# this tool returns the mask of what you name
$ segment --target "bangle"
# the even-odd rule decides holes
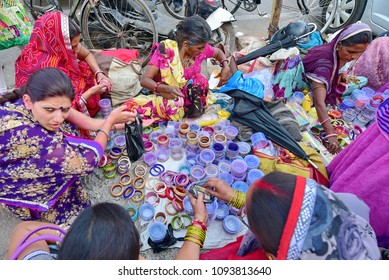
[[[139,189],[136,189],[134,192],[134,194],[131,198],[134,202],[138,202],[142,200],[144,198],[144,194],[143,190]],[[140,195],[135,195],[137,193]]]
[[[124,198],[128,198],[132,197],[133,193],[134,195],[135,190],[134,186],[131,185],[129,186],[124,190],[123,195]]]
[[[331,138],[329,137],[333,137],[337,136],[335,137],[339,136],[335,133],[331,133],[333,134],[329,134],[324,137],[324,139]]]
[[[197,220],[193,220],[192,223],[192,225],[197,225],[201,227],[204,231],[207,231],[207,226],[202,222]]]
[[[173,190],[175,198],[182,201],[184,197],[185,197],[187,192],[185,188],[181,186],[176,186]]]
[[[96,134],[100,132],[104,133],[107,137],[108,142],[110,139],[108,132],[102,129],[97,129]]]
[[[326,122],[332,119],[329,117],[328,118],[324,120],[321,122],[318,123],[322,126],[325,122]]]
[[[154,207],[158,205],[160,201],[160,199],[158,195],[153,191],[151,191],[146,194],[145,202],[146,202],[154,206]],[[154,197],[156,199],[151,199]]]
[[[95,79],[97,80],[97,75],[101,73],[105,76],[107,75],[101,70],[97,71],[96,71],[94,75],[95,75]]]
[[[162,82],[156,82],[156,83],[153,89],[153,92],[157,93],[158,92],[158,88],[161,83]]]
[[[150,190],[154,190],[154,188],[156,185],[156,184],[160,182],[157,178],[148,178],[145,183],[145,185],[146,189]]]
[[[160,222],[164,224],[166,224],[167,220],[166,214],[162,212],[157,212],[154,216],[153,220],[155,221],[153,222],[157,222],[158,220],[156,219],[161,218],[162,218],[162,221],[159,221]]]
[[[137,164],[135,167],[134,172],[137,177],[141,177],[145,176],[148,170],[148,169],[147,165],[146,165],[142,163],[141,164]]]
[[[181,229],[183,224],[183,221],[180,215],[176,215],[172,218],[171,222],[172,228],[177,231]]]
[[[166,191],[167,186],[166,185],[164,182],[160,182],[158,183],[154,186],[154,190],[158,195],[159,196],[164,196]]]
[[[172,201],[169,201],[165,206],[166,213],[169,215],[173,216],[177,214],[178,212],[173,206]]]
[[[220,67],[224,68],[223,67],[223,63],[225,62],[229,62],[228,61],[227,57],[226,59],[223,59],[220,63]]]
[[[172,205],[174,209],[178,212],[180,212],[184,210],[182,201],[178,200],[177,199],[176,197],[172,202]]]
[[[137,189],[142,189],[144,187],[145,183],[145,179],[142,177],[136,177],[133,182],[133,184],[136,190]]]
[[[135,222],[138,218],[138,210],[133,206],[128,206],[127,209],[128,212],[131,217],[132,221]]]
[[[122,195],[124,190],[124,189],[123,185],[119,184],[115,184],[111,186],[110,191],[111,195],[115,197],[118,197]],[[114,188],[115,190],[116,188],[120,188],[119,192],[114,192]]]
[[[132,180],[132,176],[128,173],[121,175],[120,179],[119,181],[121,185],[126,186],[130,184]],[[129,178],[126,180],[124,179]]]
[[[172,186],[168,186],[166,189],[165,193],[165,197],[166,197],[170,200],[172,201],[174,199],[174,195],[173,188]]]
[[[86,106],[87,102],[86,101],[81,95],[80,99]]]
[[[108,158],[106,155],[102,155],[102,156],[98,164],[98,167],[103,167],[107,164]]]

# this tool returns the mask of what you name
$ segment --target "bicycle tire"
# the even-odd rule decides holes
[[[228,11],[232,14],[233,14],[239,9],[241,5],[244,0],[222,0],[221,3],[222,8],[226,9]]]
[[[41,8],[43,9],[35,10],[31,7],[31,0],[23,0],[24,5],[27,7],[31,15],[34,20],[37,20],[37,18],[50,11],[63,11],[60,4],[59,4],[58,0],[32,0],[32,6]],[[35,3],[38,2],[40,3]]]
[[[139,53],[139,58],[143,67],[147,65],[153,44],[158,42],[158,34],[153,15],[147,5],[141,0],[128,0],[124,1],[118,0],[102,0],[95,7],[95,11],[88,2],[82,10],[81,19],[81,25],[84,42],[87,47],[93,49],[104,49],[119,48],[136,49]]]
[[[172,16],[177,19],[182,20],[186,18],[185,15],[185,10],[186,0],[183,0],[183,3],[182,8],[180,12],[175,12],[173,6],[174,6],[172,0],[161,0],[162,3],[166,11]]]
[[[367,0],[338,0],[337,10],[334,17],[327,30],[329,33],[333,33],[341,29],[350,24],[357,22],[361,18],[367,4]],[[325,10],[324,17],[329,16]]]
[[[279,26],[282,27],[286,26],[289,23],[294,22],[298,20],[302,20],[308,23],[314,23],[318,26],[318,30],[322,33],[325,33],[335,16],[336,10],[338,6],[338,0],[283,0],[283,2],[280,20]],[[299,2],[302,7],[304,6],[307,8],[306,13],[299,8]]]

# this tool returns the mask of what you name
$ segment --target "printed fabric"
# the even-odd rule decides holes
[[[88,198],[79,181],[79,177],[92,173],[103,153],[101,145],[97,142],[73,136],[76,131],[74,127],[66,123],[56,132],[49,131],[40,126],[19,98],[15,103],[8,103],[0,108],[0,204],[6,206],[23,220],[28,220],[44,217],[47,221],[59,224],[66,224],[83,209],[90,204]]]

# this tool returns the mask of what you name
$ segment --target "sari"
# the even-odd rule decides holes
[[[92,173],[103,153],[101,145],[97,142],[73,136],[76,130],[74,126],[64,122],[57,132],[49,131],[43,128],[26,108],[21,99],[11,103],[7,103],[0,108],[0,204],[9,209],[23,220],[28,220],[42,218],[50,222],[58,224],[67,224],[85,208],[91,204],[85,191],[82,187],[78,177]]]
[[[367,31],[371,31],[368,25],[361,23],[356,23],[348,26],[339,32],[330,43],[327,43],[323,45],[312,48],[302,60],[304,67],[306,77],[315,82],[320,83],[325,85],[327,92],[326,101],[325,99],[326,104],[335,105],[336,103],[336,98],[344,93],[346,89],[338,84],[340,67],[339,66],[339,60],[336,49],[338,43],[351,37],[361,32]]]
[[[154,79],[158,82],[162,82],[168,85],[179,87],[185,98],[180,97],[175,100],[164,98],[155,94],[145,95],[140,95],[129,100],[125,103],[130,110],[136,109],[138,113],[142,115],[144,119],[152,119],[156,122],[161,121],[178,121],[183,119],[188,107],[193,105],[189,95],[189,88],[196,90],[200,97],[201,107],[206,108],[206,101],[209,87],[207,78],[201,74],[201,64],[205,59],[213,57],[214,53],[214,48],[207,44],[202,53],[195,57],[192,65],[185,68],[180,59],[178,45],[176,41],[168,39],[158,44],[154,44],[149,64],[160,69],[160,75]]]
[[[356,61],[351,70],[351,74],[357,76],[362,76],[367,78],[368,80],[367,86],[377,91],[387,82],[389,82],[389,37],[380,37],[373,40],[368,47],[363,53]]]
[[[281,260],[357,260],[380,259],[381,255],[378,247],[376,238],[373,230],[367,221],[353,212],[338,198],[336,194],[327,188],[317,183],[315,180],[297,176],[295,188],[291,205],[278,248],[276,259]],[[259,243],[251,231],[248,231],[243,237],[238,239],[240,243],[239,248],[234,255],[228,256],[228,259],[251,259],[258,257],[262,259],[266,256]],[[260,180],[251,187],[257,188],[261,186],[261,182]],[[206,252],[200,259],[210,259]],[[271,260],[274,256],[268,255]]]
[[[388,99],[377,109],[376,121],[370,126],[338,155],[330,163],[327,168],[330,179],[330,188],[335,192],[346,192],[355,194],[367,204],[370,208],[370,222],[376,233],[379,246],[389,248],[389,207],[388,202],[389,198],[388,183],[389,171],[386,167],[389,160],[389,101]]]
[[[100,95],[94,94],[84,103],[81,99],[82,94],[91,87],[94,86],[94,75],[89,66],[85,61],[79,61],[72,49],[69,28],[69,17],[59,12],[48,12],[35,22],[33,31],[29,42],[25,47],[15,62],[15,79],[16,87],[21,87],[26,83],[30,75],[40,69],[48,67],[53,67],[61,70],[71,79],[75,92],[75,97],[72,103],[72,107],[81,112],[92,117],[94,117],[100,110],[99,105]]]

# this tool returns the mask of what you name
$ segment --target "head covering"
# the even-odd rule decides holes
[[[336,91],[338,88],[339,66],[337,52],[336,48],[338,43],[351,37],[359,33],[371,30],[369,26],[363,23],[356,23],[346,27],[340,32],[339,32],[331,42],[311,49],[303,59],[303,63],[306,75],[306,76],[314,81],[325,84],[327,91],[326,104],[336,104]]]
[[[303,177],[297,176],[295,189],[291,206],[280,241],[277,257],[277,259],[345,259],[349,260],[370,259],[379,259],[380,255],[374,232],[368,222],[348,209],[344,204],[333,192],[311,179],[307,179]]]
[[[377,91],[387,82],[389,82],[389,37],[381,37],[374,39],[368,47],[358,59],[353,66],[351,70],[351,73],[356,76],[362,76],[367,77],[368,81],[367,85]]]
[[[53,67],[61,70],[71,79],[75,92],[75,97],[72,104],[78,111],[83,111],[83,108],[79,108],[80,98],[83,92],[94,85],[94,76],[88,64],[83,61],[78,61],[76,55],[72,49],[69,28],[69,17],[59,12],[48,12],[35,22],[33,31],[29,42],[17,59],[15,63],[15,79],[16,87],[21,87],[26,83],[30,75],[40,69],[48,67]],[[99,110],[98,104],[98,100],[92,104],[93,98],[88,98],[88,110],[93,117]]]

